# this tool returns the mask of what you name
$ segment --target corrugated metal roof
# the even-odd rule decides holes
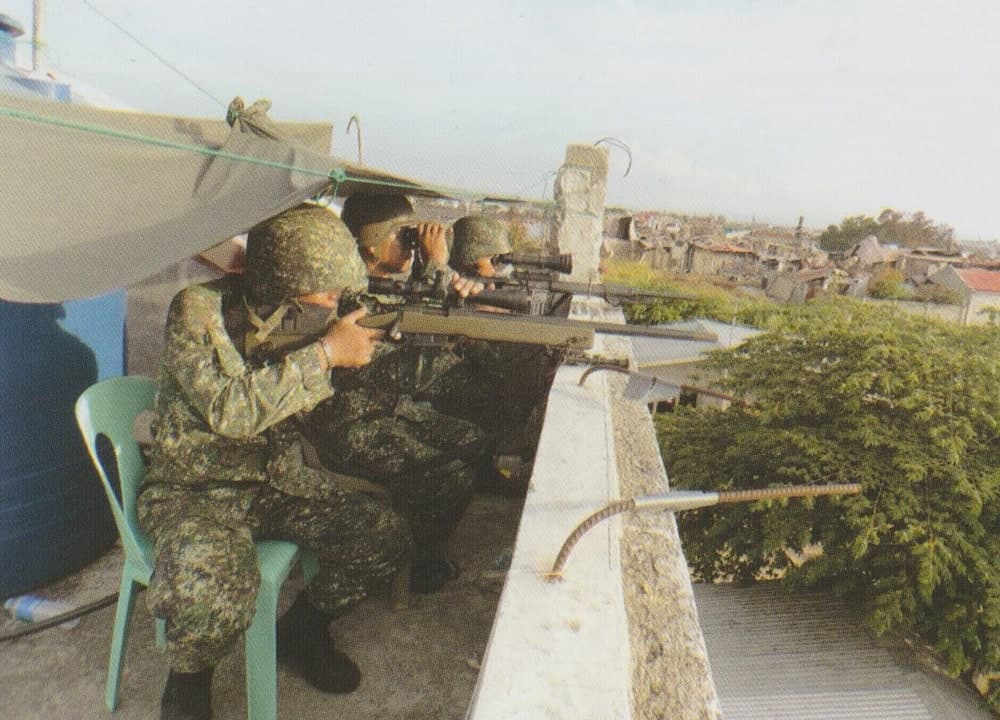
[[[960,269],[956,268],[957,273],[965,284],[972,289],[978,291],[1000,293],[1000,272],[971,268]]]
[[[632,337],[633,350],[638,367],[694,362],[700,359],[705,352],[722,348],[730,348],[741,344],[762,331],[748,326],[729,324],[707,319],[697,319],[679,322],[662,324],[656,327],[672,328],[711,333],[717,336],[717,341],[701,341],[666,338]]]
[[[957,682],[923,671],[902,649],[874,639],[841,603],[825,595],[789,595],[780,591],[774,582],[747,587],[698,584],[694,586],[696,602],[715,683],[726,720],[979,720],[989,720],[993,717],[972,691]]]

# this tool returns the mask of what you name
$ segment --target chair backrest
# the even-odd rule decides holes
[[[154,408],[156,385],[150,378],[138,376],[108,378],[91,386],[77,399],[75,410],[76,418],[86,446],[104,486],[127,557],[148,563],[152,556],[150,544],[138,528],[135,509],[138,490],[145,473],[145,466],[134,432],[135,419],[141,413]],[[120,488],[114,488],[109,474],[98,453],[98,437],[107,436],[113,450]]]

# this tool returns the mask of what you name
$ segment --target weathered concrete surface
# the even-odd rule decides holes
[[[554,193],[556,205],[555,226],[555,237],[560,253],[573,253],[573,273],[568,277],[576,282],[597,278],[603,232],[603,217],[607,183],[608,161],[608,149],[598,146],[570,145],[567,149],[563,166],[559,170],[554,183]]]
[[[558,583],[546,582],[544,577],[565,539],[583,519],[617,498],[664,491],[667,480],[646,406],[621,399],[624,378],[604,372],[591,373],[582,387],[578,384],[584,368],[563,367],[553,383],[514,558],[469,716],[470,720],[513,718],[615,718],[701,720],[721,718],[698,622],[689,578],[672,515],[614,517],[586,532],[572,550]],[[622,314],[599,299],[575,299],[572,317],[622,322]],[[600,335],[593,351],[614,356],[632,354],[629,340]]]
[[[700,627],[689,575],[673,513],[633,513],[625,516],[621,552],[633,671],[632,694],[635,720],[717,720],[722,716]],[[610,408],[614,426],[618,473],[623,498],[666,492],[668,484],[649,412],[643,404],[621,399],[626,379],[619,375],[609,376]]]
[[[364,673],[360,690],[345,696],[325,695],[279,666],[279,717],[300,720],[335,718],[393,720],[460,719],[465,715],[489,635],[509,553],[520,514],[522,499],[478,495],[453,537],[451,555],[462,566],[462,575],[434,596],[411,596],[410,608],[392,613],[384,596],[370,599],[330,627],[338,647],[355,659]],[[159,699],[168,667],[166,657],[155,650],[152,623],[141,593],[136,604],[127,649],[118,710],[113,716],[104,708],[103,695],[114,610],[113,605],[84,617],[75,629],[53,628],[0,645],[0,717],[22,720],[92,720],[111,716],[120,720],[147,720],[158,717]],[[39,589],[38,594],[81,605],[116,591],[120,576],[121,551],[115,550],[84,570],[49,587]],[[246,715],[242,647],[220,664],[214,683],[213,709],[215,720],[242,720]],[[296,570],[283,589],[283,604],[287,606],[301,582]],[[21,625],[4,614],[0,616],[0,634]]]
[[[552,386],[512,562],[469,716],[470,720],[506,720],[510,718],[543,718],[571,720],[628,720],[631,678],[618,543],[621,531],[614,523],[581,539],[559,581],[546,576],[564,540],[582,519],[617,495],[603,376],[582,387],[577,382],[584,370],[583,366],[560,367]]]

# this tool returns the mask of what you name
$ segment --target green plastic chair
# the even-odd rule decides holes
[[[136,497],[146,470],[139,447],[134,437],[134,422],[137,415],[154,407],[156,384],[150,379],[139,375],[102,380],[85,390],[76,403],[76,417],[87,448],[104,486],[124,550],[125,555],[114,625],[104,701],[110,711],[115,711],[130,619],[134,606],[137,585],[148,586],[154,567],[152,545],[140,530],[136,518]],[[275,720],[277,712],[276,618],[280,589],[300,554],[296,544],[282,541],[257,541],[256,546],[261,577],[254,619],[245,637],[248,720]],[[116,491],[98,455],[97,439],[105,435],[113,447],[121,492]],[[302,552],[303,573],[308,583],[319,570],[315,556]],[[165,646],[165,622],[157,619],[157,647]]]

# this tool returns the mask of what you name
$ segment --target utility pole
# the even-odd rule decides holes
[[[42,5],[42,0],[33,0],[33,20],[32,43],[32,70],[36,72],[41,71],[42,21],[43,10]]]

